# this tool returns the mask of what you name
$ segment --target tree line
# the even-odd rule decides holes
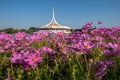
[[[39,30],[39,29],[35,27],[31,27],[28,29],[18,29],[10,28],[0,29],[0,32],[13,33],[22,32],[31,33]]]

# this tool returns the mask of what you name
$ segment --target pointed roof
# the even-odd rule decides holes
[[[61,29],[62,28],[67,29],[71,29],[71,28],[67,26],[63,26],[58,23],[55,18],[54,12],[54,8],[53,7],[52,14],[52,18],[50,22],[51,23],[49,23],[45,25],[40,27],[41,28],[57,28]]]
[[[54,7],[52,13],[52,18],[50,22],[51,23],[49,23],[45,26],[60,26],[60,25],[56,20],[54,14]]]

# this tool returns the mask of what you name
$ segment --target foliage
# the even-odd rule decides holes
[[[39,29],[35,27],[31,27],[28,29],[17,29],[11,28],[1,29],[0,32],[4,32],[12,34],[11,33],[23,32],[30,33],[40,30]]]

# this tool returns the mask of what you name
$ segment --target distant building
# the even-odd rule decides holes
[[[58,23],[55,18],[54,13],[54,8],[52,14],[52,18],[50,22],[50,23],[47,24],[43,26],[39,27],[39,31],[37,31],[37,33],[42,32],[47,32],[45,31],[53,33],[62,32],[67,33],[71,33],[71,28],[67,26],[63,26]]]

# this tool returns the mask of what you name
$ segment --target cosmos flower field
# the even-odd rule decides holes
[[[0,80],[120,80],[120,32],[120,28],[119,26],[110,28],[109,29],[105,27],[97,28],[92,28],[92,23],[87,23],[84,27],[83,25],[82,31],[80,31],[74,32],[70,34],[66,34],[61,32],[55,33],[41,32],[43,33],[37,33],[30,35],[24,32],[19,32],[14,35],[3,32],[0,33]]]

